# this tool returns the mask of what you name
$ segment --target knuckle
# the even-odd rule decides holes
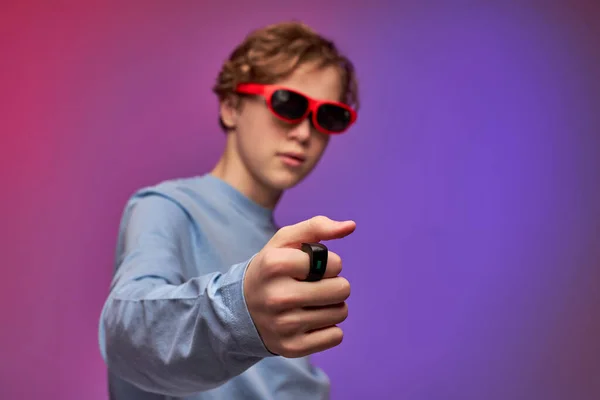
[[[326,224],[329,219],[326,217],[322,215],[318,215],[311,218],[309,221],[310,226],[314,229],[318,229]]]
[[[333,329],[331,337],[331,341],[334,347],[342,343],[344,337],[344,333],[342,329],[338,327],[337,327]]]
[[[299,326],[298,322],[289,316],[280,316],[275,319],[273,324],[275,330],[277,334],[282,335],[288,335],[293,333],[298,330]]]
[[[337,254],[333,252],[329,251],[328,257],[329,263],[332,267],[339,271],[338,273],[342,271],[343,265],[341,257]]]
[[[270,311],[277,311],[280,307],[280,299],[278,296],[272,295],[266,295],[264,299],[264,304],[266,309]]]
[[[292,295],[281,292],[275,292],[266,296],[265,297],[265,306],[268,310],[273,311],[278,311],[284,309],[290,308],[294,303],[294,299]]]
[[[305,350],[299,340],[295,339],[296,340],[290,340],[284,341],[281,345],[283,354],[289,358],[296,358],[301,357],[305,354]]]
[[[329,219],[326,216],[322,215],[317,215],[312,218],[313,222],[319,223],[323,223],[327,221]]]
[[[276,253],[271,249],[268,250],[263,253],[262,258],[262,267],[264,268],[268,268],[271,266],[276,264]]]
[[[339,281],[339,292],[340,296],[346,299],[350,296],[351,292],[351,287],[350,282],[346,279],[340,276]]]
[[[347,318],[349,313],[348,304],[344,302],[340,310],[340,318],[341,322],[345,321]]]
[[[286,226],[279,228],[277,232],[276,233],[277,236],[285,236],[289,235],[290,231],[293,228],[290,226]]]
[[[344,302],[343,302],[340,308],[340,315],[342,315],[345,319],[348,315],[348,303]]]
[[[278,253],[278,252],[273,249],[269,249],[271,250],[265,252],[262,258],[261,268],[263,272],[268,276],[272,276],[277,274],[281,272],[282,267],[281,258]]]

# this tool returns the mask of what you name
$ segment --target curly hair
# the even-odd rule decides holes
[[[220,101],[236,96],[235,90],[238,84],[245,83],[271,84],[285,78],[294,72],[297,67],[306,62],[316,62],[321,67],[333,65],[339,69],[342,82],[342,96],[341,101],[357,109],[359,108],[358,85],[354,65],[347,57],[340,52],[332,41],[320,35],[304,23],[295,21],[274,24],[253,31],[234,49],[229,58],[223,65],[212,90],[218,97]],[[224,131],[228,129],[219,117],[220,124]]]

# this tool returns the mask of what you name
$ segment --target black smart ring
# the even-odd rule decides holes
[[[320,243],[302,243],[301,250],[308,254],[310,259],[309,266],[310,266],[308,274],[306,281],[312,281],[310,282],[318,281],[322,279],[325,273],[327,267],[328,253],[328,248],[324,245]]]

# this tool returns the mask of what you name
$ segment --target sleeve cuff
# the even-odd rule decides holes
[[[237,348],[237,353],[243,355],[263,358],[277,356],[267,349],[255,325],[249,312],[244,294],[244,280],[248,266],[257,254],[255,254],[247,261],[235,265],[223,276],[224,280],[222,288],[223,292],[223,300],[227,309],[230,310],[232,319],[230,328],[230,332]]]

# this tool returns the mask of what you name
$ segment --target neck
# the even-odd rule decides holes
[[[269,187],[253,174],[244,163],[236,150],[235,139],[235,135],[228,133],[227,141],[225,151],[211,172],[212,175],[224,181],[258,204],[266,208],[273,210],[278,203],[282,195],[282,191],[273,189]]]

